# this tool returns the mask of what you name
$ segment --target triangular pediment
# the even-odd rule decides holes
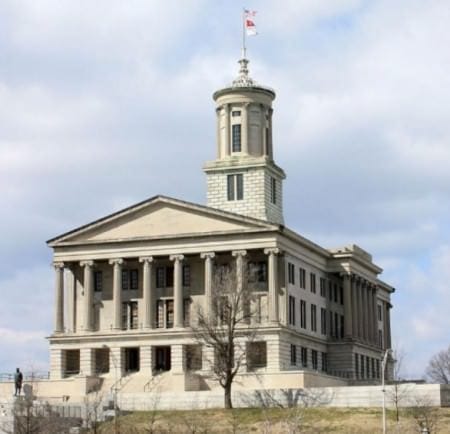
[[[266,222],[170,198],[159,196],[145,201],[57,237],[47,242],[51,245],[70,243],[82,243],[109,242],[129,240],[211,234],[245,232],[259,230],[274,230],[277,226]]]

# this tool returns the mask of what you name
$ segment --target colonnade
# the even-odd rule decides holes
[[[377,291],[377,285],[361,277],[354,274],[346,274],[343,274],[344,304],[344,310],[345,316],[344,333],[346,338],[350,338],[377,346],[379,345],[377,307],[378,302]],[[390,344],[390,325],[386,322],[383,326],[383,334],[386,338],[384,344],[387,349]],[[382,318],[390,318],[388,314]]]
[[[156,325],[156,294],[155,261],[159,258],[151,256],[145,256],[137,258],[142,265],[143,322],[143,329],[153,329]],[[83,269],[83,294],[82,331],[89,332],[94,331],[93,317],[94,313],[94,280],[95,260],[86,260],[78,263]],[[277,255],[281,252],[276,248],[268,248],[263,251],[268,257],[268,310],[269,322],[278,323],[279,319],[278,292],[278,276]],[[182,253],[168,256],[174,265],[173,293],[174,297],[174,328],[184,328],[183,313],[183,264],[185,257]],[[64,269],[73,267],[76,263],[70,262],[54,262],[55,274],[55,309],[54,330],[56,334],[65,332],[64,310]],[[112,330],[122,330],[121,318],[122,306],[122,269],[126,260],[122,258],[112,258],[107,261],[113,268],[113,319]],[[212,311],[213,293],[213,280],[215,252],[203,252],[199,255],[204,261],[204,289],[206,314],[210,315]],[[248,254],[245,249],[231,252],[236,261],[237,271],[237,279],[242,285],[244,257]],[[75,316],[72,312],[68,319],[68,330],[75,331]]]

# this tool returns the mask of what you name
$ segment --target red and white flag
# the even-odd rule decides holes
[[[245,9],[244,12],[244,24],[247,36],[252,36],[257,35],[256,27],[254,19],[256,15],[256,11],[252,11]]]

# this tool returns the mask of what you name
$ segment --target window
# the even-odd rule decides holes
[[[300,324],[301,328],[306,329],[306,301],[304,300],[300,300]]]
[[[136,269],[123,269],[122,272],[122,290],[130,290],[128,289],[134,290],[138,289],[138,270]]]
[[[343,287],[340,287],[339,290],[339,294],[340,304],[343,305],[344,303]]]
[[[276,204],[277,197],[276,196],[276,179],[272,177],[270,178],[271,198],[271,202],[272,204]]]
[[[157,319],[156,324],[157,328],[173,328],[174,322],[174,304],[173,300],[158,300],[156,308]]]
[[[326,322],[327,324],[326,318],[327,320],[326,314],[326,310],[325,308],[321,308],[321,334],[326,335],[327,331],[327,329]]]
[[[370,378],[370,360],[368,356],[366,356],[366,378]]]
[[[191,299],[189,298],[187,298],[183,300],[183,321],[185,326],[189,326],[190,324],[190,317]]]
[[[378,321],[382,321],[382,309],[381,305],[377,305],[378,319]]]
[[[297,362],[296,346],[292,344],[290,346],[290,361],[292,366],[295,366]]]
[[[131,329],[138,329],[138,305],[137,301],[132,301],[128,302],[122,302],[122,329],[126,330]]]
[[[186,365],[186,369],[190,371],[201,370],[202,368],[202,345],[186,345],[185,348]]]
[[[338,301],[338,288],[336,282],[334,285],[334,302],[337,303]]]
[[[344,316],[342,315],[340,315],[340,338],[344,338]]]
[[[291,325],[295,325],[295,297],[291,296],[289,296],[289,324]]]
[[[335,337],[338,338],[339,336],[339,317],[338,313],[335,313],[334,316],[334,322],[335,320],[334,327]]]
[[[97,292],[101,292],[103,289],[103,275],[102,271],[94,271],[94,291]]]
[[[295,284],[295,268],[294,264],[290,263],[288,263],[288,282],[291,284]]]
[[[266,342],[252,342],[247,344],[247,365],[249,370],[265,367],[267,366],[267,349]]]
[[[312,293],[316,293],[316,275],[314,273],[310,273],[310,290]]]
[[[379,347],[383,348],[383,334],[382,330],[378,330],[378,335]]]
[[[359,376],[359,355],[355,353],[354,355],[355,357],[355,370],[356,378],[360,377]]]
[[[332,337],[334,336],[333,321],[333,312],[330,311],[329,314],[329,329],[330,337]]]
[[[317,309],[315,304],[311,304],[311,330],[314,332],[318,331],[317,330]]]
[[[332,289],[332,282],[330,281],[328,281],[328,297],[331,302],[333,298]]]
[[[241,116],[241,111],[237,110],[233,110],[232,113],[232,117],[237,117]]]
[[[157,267],[156,272],[156,287],[159,288],[173,287],[174,266],[167,266],[165,267]],[[183,279],[184,277],[184,268],[183,270]]]
[[[327,364],[328,366],[327,358],[327,354],[326,352],[322,352],[321,355],[321,370],[325,372],[327,371]]]
[[[235,174],[233,175],[227,175],[227,198],[229,201],[238,200],[243,200],[243,174]]]
[[[232,152],[241,152],[241,125],[239,124],[236,124],[232,125]]]
[[[307,348],[303,347],[301,347],[301,362],[303,367],[307,367],[308,363],[307,362]]]
[[[267,262],[265,261],[261,261],[259,262],[250,262],[249,265],[249,282],[254,283],[266,283],[267,281]]]
[[[360,368],[360,378],[365,378],[364,375],[365,375],[365,371],[364,366],[365,358],[362,354],[360,357],[361,361]]]
[[[189,287],[190,285],[190,280],[191,276],[190,271],[190,265],[183,265],[182,272],[182,285],[185,287]]]
[[[312,368],[315,370],[319,369],[318,368],[318,352],[316,350],[312,350],[311,352],[312,360]]]
[[[301,268],[299,269],[300,287],[300,288],[305,289],[306,289],[306,273],[305,269]]]
[[[379,380],[380,376],[380,360],[377,359],[376,362],[376,378],[378,378]]]
[[[322,277],[320,277],[320,294],[322,297],[326,297],[326,279]]]
[[[375,359],[371,358],[371,377],[374,378],[375,378]]]

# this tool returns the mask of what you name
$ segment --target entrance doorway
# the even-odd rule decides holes
[[[127,373],[139,371],[140,367],[140,359],[139,348],[125,348],[125,370]]]
[[[160,371],[169,371],[171,368],[171,347],[169,346],[162,346],[158,347],[155,347],[155,370]]]

